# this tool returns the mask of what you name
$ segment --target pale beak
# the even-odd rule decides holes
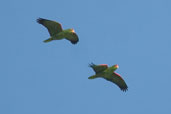
[[[72,29],[72,32],[75,33],[74,29]]]
[[[114,66],[117,68],[119,68],[119,65],[117,64]]]

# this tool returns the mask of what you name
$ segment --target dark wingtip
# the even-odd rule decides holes
[[[71,41],[71,43],[75,45],[76,44],[79,42],[79,39],[75,41]]]
[[[89,66],[89,67],[93,67],[95,64],[94,63],[90,63]]]
[[[79,42],[79,39],[76,33],[74,31],[73,36],[74,34],[75,38],[74,40],[70,40],[71,43],[75,45],[76,44]]]
[[[42,18],[38,18],[37,21],[39,24],[44,24],[42,23],[46,20]]]
[[[71,43],[75,45],[76,43],[77,45],[78,41],[71,41]]]
[[[124,92],[128,91],[128,87],[124,88],[120,89]]]

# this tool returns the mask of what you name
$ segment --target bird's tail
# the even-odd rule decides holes
[[[90,79],[94,79],[100,77],[96,75],[94,75],[87,78]]]
[[[54,39],[50,38],[49,39],[42,41],[46,43],[47,43],[53,40]]]

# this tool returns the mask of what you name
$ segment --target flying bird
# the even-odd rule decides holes
[[[41,24],[48,29],[49,35],[50,33],[50,38],[46,40],[44,40],[45,43],[49,42],[53,40],[58,40],[65,39],[69,40],[72,44],[76,44],[79,40],[78,37],[73,28],[68,29],[64,30],[62,28],[61,24],[57,22],[54,21],[41,18],[38,18],[37,21],[40,25]]]
[[[127,91],[128,89],[128,87],[122,77],[118,74],[114,72],[115,70],[119,68],[119,66],[117,64],[110,67],[109,68],[107,64],[96,65],[92,63],[88,66],[90,67],[94,70],[96,74],[92,76],[91,75],[88,79],[103,78],[107,80],[108,81],[110,81],[114,83],[123,91]]]

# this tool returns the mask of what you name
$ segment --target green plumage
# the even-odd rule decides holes
[[[53,40],[58,40],[65,39],[69,40],[72,44],[76,44],[79,40],[77,35],[74,31],[74,29],[69,29],[63,30],[61,24],[57,22],[45,19],[40,18],[38,19],[37,20],[38,23],[43,25],[43,26],[47,28],[50,35],[50,38],[46,40],[44,40],[45,43],[49,42]]]
[[[101,65],[96,65],[92,63],[93,64],[88,65],[97,73],[94,75],[89,77],[88,79],[103,78],[107,80],[108,81],[110,81],[114,83],[123,91],[127,91],[128,88],[125,82],[121,77],[120,75],[114,72],[118,67],[118,65],[114,65],[110,67],[109,67],[106,65],[105,64]]]

